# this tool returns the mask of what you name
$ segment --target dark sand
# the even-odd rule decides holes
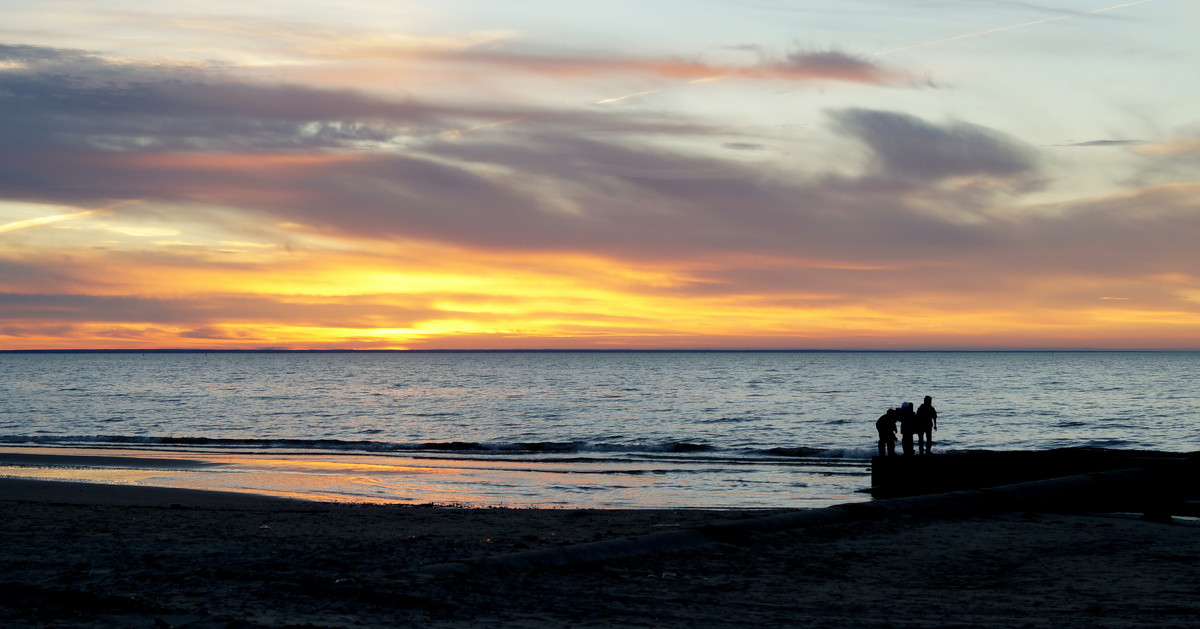
[[[0,479],[0,627],[545,627],[1129,627],[1200,626],[1200,525],[1185,519],[1157,523],[1123,516],[1017,513],[953,518],[916,515],[798,528],[775,534],[749,534],[675,551],[556,566],[517,567],[504,564],[423,575],[422,566],[671,531],[722,521],[750,522],[763,512],[531,510],[318,504],[215,493]]]

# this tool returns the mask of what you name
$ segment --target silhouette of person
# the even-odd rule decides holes
[[[902,436],[903,450],[903,455],[913,455],[913,435],[919,432],[919,422],[911,402],[903,402],[900,409],[897,412],[901,426],[900,431]]]
[[[896,413],[896,409],[888,409],[886,413],[880,417],[876,422],[876,426],[879,436],[879,456],[895,456],[895,445],[897,438],[897,428],[896,424],[898,417]]]
[[[933,407],[931,396],[924,396],[923,404],[917,409],[916,414],[919,420],[919,433],[918,433],[920,449],[922,454],[930,454],[932,445],[932,432],[937,429],[937,410]]]

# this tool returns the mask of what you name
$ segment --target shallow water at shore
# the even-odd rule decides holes
[[[475,507],[743,509],[814,508],[870,499],[858,490],[870,486],[866,461],[797,461],[791,466],[739,464],[729,467],[719,459],[672,460],[667,462],[599,460],[547,460],[480,458],[415,458],[345,454],[336,456],[271,452],[259,454],[107,449],[1,447],[0,476],[20,478],[139,485],[242,492],[319,501],[450,505]],[[725,478],[722,490],[713,490],[719,476]]]

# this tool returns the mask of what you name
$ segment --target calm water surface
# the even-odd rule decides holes
[[[48,452],[79,446],[116,455],[132,449],[209,460],[211,467],[142,474],[131,457],[122,476],[110,469],[2,467],[0,474],[48,477],[96,477],[111,482],[211,487],[342,500],[597,507],[684,506],[736,508],[814,506],[867,498],[856,491],[869,486],[868,459],[874,450],[874,419],[888,408],[932,394],[940,415],[935,449],[1035,449],[1078,446],[1200,451],[1195,383],[1200,377],[1200,352],[1023,352],[531,353],[300,353],[0,354],[6,394],[0,402],[0,445]]]

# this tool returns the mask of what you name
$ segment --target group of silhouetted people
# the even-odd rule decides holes
[[[912,402],[903,402],[899,408],[890,409],[876,421],[879,438],[879,456],[895,456],[895,446],[897,438],[897,423],[899,423],[899,433],[902,437],[903,455],[914,455],[914,434],[917,438],[919,451],[922,455],[931,453],[933,431],[937,430],[937,413],[932,404],[932,396],[925,396],[923,404],[914,411]]]

